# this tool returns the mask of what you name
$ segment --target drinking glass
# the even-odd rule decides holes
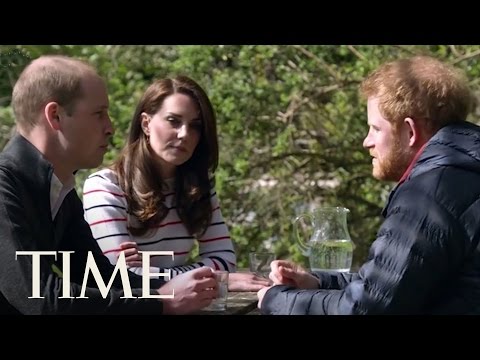
[[[249,261],[250,271],[255,274],[259,276],[263,277],[267,279],[269,278],[270,268],[270,263],[275,260],[275,256],[273,253],[265,252],[253,252],[249,254]]]

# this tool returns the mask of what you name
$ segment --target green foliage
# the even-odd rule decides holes
[[[278,258],[289,258],[306,263],[296,244],[292,232],[292,223],[295,217],[309,206],[345,206],[351,210],[348,221],[350,233],[356,245],[354,259],[356,266],[363,260],[381,222],[380,213],[392,184],[381,183],[371,178],[371,158],[361,145],[367,131],[365,103],[358,97],[358,85],[369,72],[385,61],[415,54],[429,54],[453,63],[465,69],[475,90],[479,92],[480,52],[478,46],[349,46],[345,45],[273,46],[256,45],[192,46],[63,46],[32,46],[0,47],[0,147],[9,134],[13,119],[9,103],[12,84],[28,57],[33,58],[46,53],[59,53],[83,58],[93,63],[107,80],[110,95],[111,115],[116,129],[110,152],[106,154],[104,166],[113,161],[124,144],[135,105],[142,93],[153,79],[176,74],[187,74],[204,86],[216,109],[220,142],[220,165],[216,174],[217,190],[222,206],[222,212],[230,228],[238,254],[240,267],[247,267],[247,252],[264,248],[275,252]],[[77,182],[80,189],[86,175],[94,170],[81,171]],[[16,66],[4,67],[7,59]],[[469,119],[478,122],[478,113]]]

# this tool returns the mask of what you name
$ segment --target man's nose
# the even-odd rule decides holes
[[[113,125],[111,119],[109,115],[107,115],[106,120],[106,126],[105,131],[107,135],[112,136],[114,134],[115,130],[113,127]]]
[[[369,149],[367,148],[371,148],[373,146],[373,142],[370,135],[370,131],[366,136],[363,142],[363,147]]]

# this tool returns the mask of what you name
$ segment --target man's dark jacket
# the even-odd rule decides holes
[[[29,299],[32,295],[32,256],[16,256],[16,251],[74,251],[71,255],[71,274],[70,297],[80,297],[87,256],[87,252],[91,251],[105,283],[109,281],[114,268],[103,254],[91,233],[89,226],[84,220],[82,204],[74,189],[67,194],[53,222],[50,203],[50,187],[53,170],[51,165],[32,144],[20,135],[16,135],[9,143],[0,155],[0,313],[45,314],[141,314],[145,313],[158,314],[162,313],[162,302],[156,299],[121,299],[124,295],[119,272],[105,300],[91,274],[85,295],[89,299],[59,299],[62,295],[62,279],[54,270],[53,264],[62,270],[62,255],[57,253],[57,262],[53,256],[40,256],[40,294],[45,299]],[[142,278],[129,272],[129,278],[133,296],[141,297]],[[164,282],[159,280],[151,280],[152,294]]]
[[[292,289],[285,286],[276,286],[267,291],[262,304],[262,313],[267,314],[480,314],[480,127],[469,123],[445,126],[431,138],[406,180],[398,185],[392,192],[383,213],[385,219],[370,250],[366,263],[354,274],[346,274],[322,272],[318,273],[321,290],[306,290]]]

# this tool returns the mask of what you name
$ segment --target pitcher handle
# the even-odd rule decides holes
[[[307,235],[305,227],[301,225],[300,221],[303,219],[305,224],[309,224],[312,229],[314,228],[314,220],[313,215],[305,213],[300,215],[296,217],[293,223],[294,235],[295,235],[297,244],[304,255],[308,256],[308,254],[310,249],[308,243],[309,240],[313,234]],[[302,236],[300,233],[300,227],[302,230]]]

